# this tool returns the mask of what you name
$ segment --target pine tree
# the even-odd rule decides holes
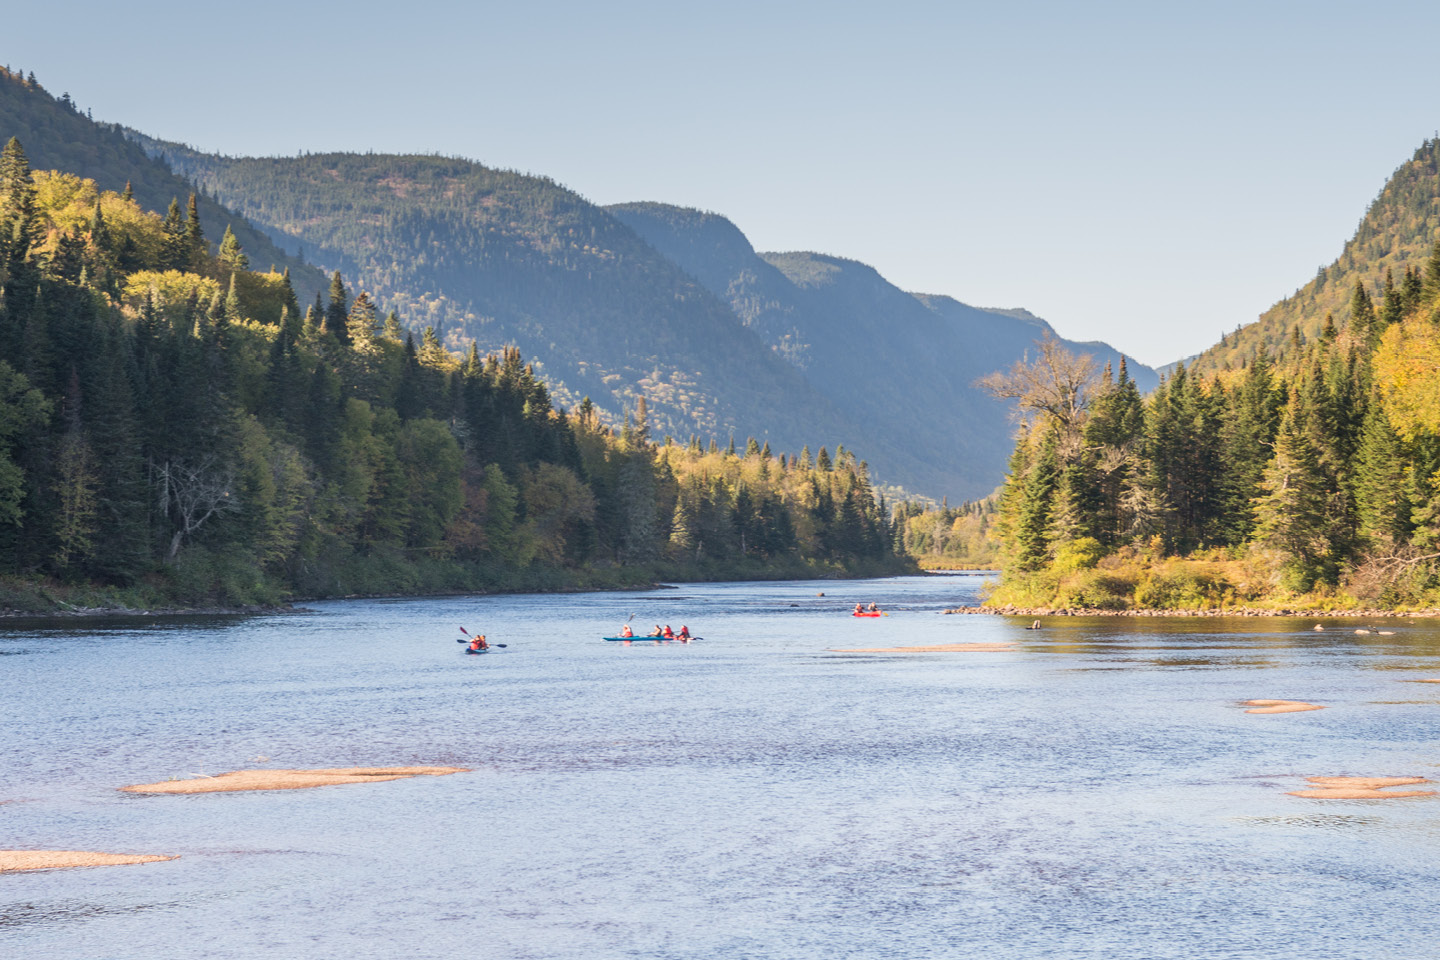
[[[1373,305],[1362,281],[1357,280],[1349,305],[1350,315],[1350,332],[1362,346],[1369,346],[1376,335],[1376,320]]]
[[[190,269],[191,263],[190,251],[186,236],[186,224],[182,217],[178,198],[172,198],[162,225],[163,236],[160,265],[163,269],[184,271]]]
[[[1292,584],[1307,590],[1318,574],[1316,564],[1329,554],[1331,545],[1327,536],[1325,483],[1317,457],[1299,430],[1288,410],[1276,436],[1273,456],[1264,471],[1260,484],[1261,494],[1254,501],[1256,522],[1255,541],[1276,548],[1289,558],[1286,562],[1293,572]]]
[[[1437,303],[1440,299],[1440,239],[1433,246],[1425,265],[1421,293],[1422,304],[1428,305]]]
[[[228,224],[220,245],[218,257],[220,261],[232,271],[248,270],[249,262],[239,242]],[[286,275],[286,281],[288,286],[288,269]],[[290,294],[293,299],[293,288]]]
[[[1378,402],[1370,404],[1358,452],[1354,479],[1355,499],[1361,537],[1377,548],[1386,549],[1405,542],[1411,530],[1411,510],[1407,461],[1399,439]]]
[[[186,266],[180,269],[202,270],[209,255],[209,246],[203,235],[199,214],[196,194],[190,193],[188,201],[188,212],[183,234]]]
[[[349,334],[347,325],[349,312],[348,294],[339,271],[334,271],[329,289],[329,301],[324,313],[322,332],[332,335],[342,344],[349,344]]]
[[[1380,332],[1389,327],[1400,322],[1405,314],[1404,295],[1402,289],[1395,284],[1392,269],[1387,268],[1385,278],[1382,304],[1379,316]]]

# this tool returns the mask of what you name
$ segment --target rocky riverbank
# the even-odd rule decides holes
[[[1023,607],[1007,605],[992,607],[988,606],[960,607],[943,610],[945,614],[1016,616],[1025,617],[1051,617],[1062,616],[1085,617],[1290,617],[1325,619],[1420,618],[1440,617],[1440,609],[1410,610],[1356,609],[1321,611],[1299,607],[1258,608],[1254,607],[1190,609],[1160,609],[1148,608],[1120,609]]]

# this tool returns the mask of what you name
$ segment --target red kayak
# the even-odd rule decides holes
[[[881,612],[867,612],[855,613],[851,612],[853,617],[879,617],[884,614]]]

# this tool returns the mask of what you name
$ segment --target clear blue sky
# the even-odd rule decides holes
[[[16,5],[4,14],[0,60],[35,73],[51,93],[67,92],[99,118],[232,155],[334,150],[443,153],[550,176],[597,203],[655,200],[714,210],[731,218],[760,250],[814,250],[864,260],[906,290],[947,294],[980,306],[1026,306],[1073,339],[1103,339],[1153,365],[1199,351],[1301,285],[1335,256],[1390,173],[1440,126],[1433,39],[1440,35],[1440,3],[1351,3],[751,3],[390,2],[205,4],[172,2],[86,3],[56,11],[42,4]]]

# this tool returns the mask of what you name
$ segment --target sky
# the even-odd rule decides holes
[[[1153,366],[1197,353],[1302,285],[1335,257],[1390,174],[1440,127],[1432,38],[1440,34],[1440,3],[1194,3],[1042,2],[732,3],[395,2],[213,4],[80,2],[18,5],[4,13],[0,61],[35,74],[52,94],[68,93],[95,117],[227,155],[286,155],[334,150],[446,154],[549,177],[600,204],[650,199],[723,213],[762,251],[809,250],[865,261],[902,289],[948,295],[980,307],[1027,307],[1072,340],[1103,340]]]

